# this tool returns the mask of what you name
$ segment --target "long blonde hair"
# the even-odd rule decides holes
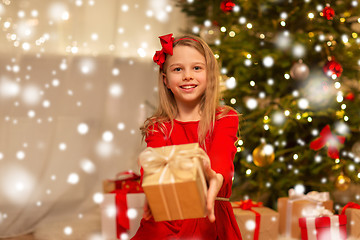
[[[186,35],[175,38],[173,48],[177,46],[188,46],[194,48],[205,57],[207,76],[207,83],[205,92],[200,101],[200,111],[201,117],[198,128],[198,141],[200,145],[205,147],[205,141],[207,136],[211,136],[214,128],[215,120],[220,118],[227,114],[231,107],[226,106],[220,107],[219,102],[220,98],[219,83],[219,69],[218,64],[212,51],[208,45],[199,37],[191,35]],[[174,123],[174,120],[178,113],[177,105],[173,94],[170,89],[168,89],[163,81],[163,76],[165,67],[159,69],[158,83],[159,103],[157,110],[151,117],[147,118],[144,124],[140,129],[144,138],[150,132],[155,131],[153,126],[157,123],[160,130],[169,137],[171,134]],[[170,121],[172,127],[170,132],[166,132],[166,128],[164,123]]]

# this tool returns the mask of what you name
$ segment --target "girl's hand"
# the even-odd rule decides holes
[[[213,170],[211,168],[209,164],[205,164],[204,169],[205,175],[208,181],[209,185],[208,191],[207,194],[207,207],[206,205],[207,211],[207,215],[211,223],[215,221],[215,217],[214,210],[215,200],[222,186],[223,182],[223,177],[221,174],[217,173]]]
[[[146,199],[145,202],[143,209],[144,211],[143,213],[143,217],[146,221],[147,220],[151,219],[152,215],[151,210],[147,201]]]

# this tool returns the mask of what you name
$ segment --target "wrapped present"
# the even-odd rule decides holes
[[[139,159],[141,165],[144,171],[143,178],[142,187],[145,193],[153,216],[156,221],[176,220],[180,219],[201,218],[206,216],[206,193],[207,191],[206,182],[203,171],[203,160],[210,164],[207,156],[204,150],[199,147],[198,143],[190,144],[176,145],[157,148],[147,148],[140,154]]]
[[[347,217],[347,235],[349,240],[352,239],[360,239],[360,205],[352,202],[349,202],[349,203],[345,205],[341,212],[341,215],[346,215]]]
[[[116,190],[111,193],[104,194],[104,199],[100,206],[101,210],[101,223],[102,235],[104,240],[125,239],[130,239],[136,232],[139,228],[143,213],[143,209],[145,202],[145,194],[140,192],[136,193],[129,193],[125,190]]]
[[[279,234],[287,238],[300,239],[301,237],[301,231],[298,222],[300,217],[304,217],[304,212],[315,209],[319,206],[324,206],[325,209],[332,211],[333,209],[333,202],[330,198],[328,192],[310,192],[306,195],[297,193],[293,189],[289,189],[289,197],[283,197],[278,199],[279,225]]]
[[[347,240],[346,226],[347,220],[346,215],[333,215],[333,213],[323,207],[318,207],[317,209],[313,210],[311,216],[299,218],[299,225],[301,229],[301,240]]]
[[[103,181],[103,192],[105,193],[109,193],[113,191],[118,189],[122,189],[141,190],[140,180],[140,176],[131,171],[128,171],[124,172],[118,173],[114,179],[107,179]]]
[[[279,214],[275,211],[271,209],[266,207],[262,207],[262,203],[255,203],[250,200],[246,200],[244,201],[236,202],[232,202],[233,209],[235,217],[241,233],[243,239],[262,240],[277,240],[278,238],[279,218]]]

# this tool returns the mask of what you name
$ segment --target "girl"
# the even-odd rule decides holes
[[[228,106],[219,106],[219,83],[217,62],[209,46],[201,39],[195,36],[184,36],[174,39],[171,34],[159,37],[163,48],[154,55],[154,61],[160,66],[158,87],[159,93],[159,105],[155,114],[146,120],[141,130],[148,147],[157,147],[198,142],[210,158],[211,166],[205,166],[205,174],[209,184],[207,199],[207,218],[157,222],[153,219],[147,203],[144,208],[144,215],[139,228],[132,240],[158,239],[235,240],[241,239],[241,235],[235,219],[229,199],[231,191],[233,172],[233,161],[236,150],[235,143],[237,139],[238,123],[238,114]]]

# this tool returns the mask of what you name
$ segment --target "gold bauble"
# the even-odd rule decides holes
[[[336,178],[335,185],[336,189],[341,190],[339,191],[344,191],[348,189],[350,185],[351,181],[352,180],[348,177],[342,174],[341,174]]]
[[[255,148],[252,154],[253,156],[253,161],[256,166],[261,167],[267,166],[273,163],[274,159],[275,159],[275,155],[273,146],[269,144],[264,144],[264,143]]]

